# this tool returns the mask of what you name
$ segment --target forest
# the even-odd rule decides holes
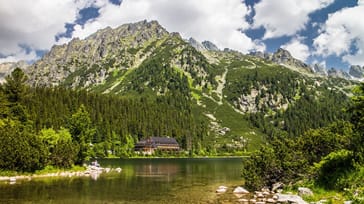
[[[64,168],[70,167],[74,164],[81,164],[90,158],[103,157],[130,157],[133,153],[134,143],[143,138],[154,136],[168,136],[176,138],[183,149],[191,151],[200,147],[208,133],[207,124],[192,114],[189,99],[185,97],[180,97],[178,92],[170,92],[162,96],[150,97],[128,97],[91,93],[85,91],[66,89],[59,87],[30,87],[26,85],[27,77],[21,69],[16,69],[6,79],[5,83],[1,86],[0,97],[1,114],[0,123],[0,168],[4,170],[25,171],[32,171],[43,168],[48,165]]]
[[[248,159],[244,160],[242,174],[246,186],[252,189],[258,189],[265,186],[271,187],[274,183],[281,182],[288,184],[295,184],[308,186],[312,188],[319,188],[328,191],[335,191],[347,193],[347,196],[356,203],[361,203],[364,195],[364,189],[362,183],[364,176],[364,116],[364,83],[362,83],[354,89],[354,95],[344,111],[348,116],[348,120],[338,119],[327,126],[308,130],[297,136],[293,137],[289,137],[287,132],[282,131],[272,135],[266,144],[261,146],[259,150],[253,153]]]

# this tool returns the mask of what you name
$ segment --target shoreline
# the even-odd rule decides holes
[[[116,158],[112,157],[108,158],[99,158],[100,160],[109,159],[126,159],[124,160],[133,159],[222,159],[227,158],[225,159],[234,158],[247,158],[251,156],[245,155],[243,156],[204,156],[186,157],[172,157],[174,156],[168,157],[158,157],[154,156],[146,157],[139,156],[135,157],[123,158]]]
[[[121,168],[102,168],[100,167],[96,168],[88,166],[87,169],[81,171],[77,170],[60,170],[56,172],[48,173],[33,174],[29,175],[23,174],[11,176],[0,176],[0,181],[1,183],[6,182],[4,183],[9,182],[9,184],[13,184],[17,181],[30,181],[34,179],[51,178],[62,178],[83,177],[91,177],[91,179],[96,180],[97,180],[100,175],[104,173],[108,173],[113,172],[119,173],[121,172]]]

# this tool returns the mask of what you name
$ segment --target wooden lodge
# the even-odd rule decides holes
[[[150,137],[146,139],[144,139],[135,144],[134,150],[141,153],[150,155],[154,153],[156,150],[165,151],[179,151],[179,145],[175,139],[174,138],[166,137]]]

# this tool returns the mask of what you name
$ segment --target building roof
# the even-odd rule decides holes
[[[166,137],[151,137],[150,139],[156,144],[178,144],[176,140],[174,138]]]
[[[168,145],[179,146],[178,142],[173,138],[167,137],[151,137],[149,138],[143,139],[139,141],[139,142],[135,144],[135,147],[138,147],[147,146],[155,148],[160,145]]]

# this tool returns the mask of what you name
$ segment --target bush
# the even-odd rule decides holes
[[[47,149],[40,139],[30,131],[28,127],[21,125],[19,122],[10,120],[3,120],[0,129],[0,169],[6,170],[19,171],[25,171],[32,172],[39,169],[43,168],[47,158],[48,154]]]
[[[328,155],[322,159],[319,163],[315,163],[313,168],[315,179],[317,184],[327,189],[338,190],[342,190],[347,187],[348,183],[344,182],[346,177],[355,169],[352,161],[353,155],[351,151],[345,150],[338,150],[340,151],[333,152]]]

